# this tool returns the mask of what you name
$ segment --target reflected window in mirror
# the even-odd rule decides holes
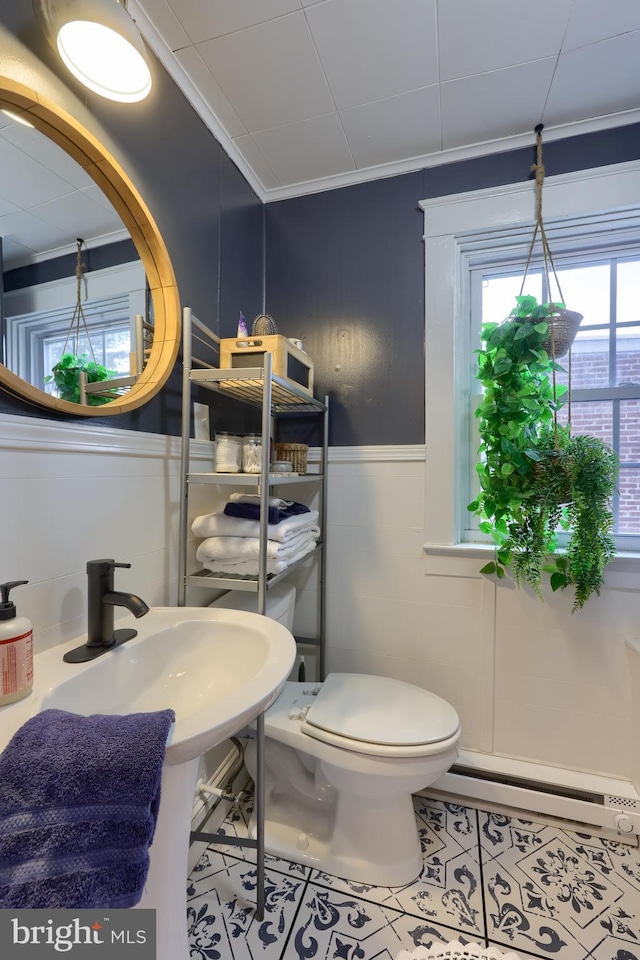
[[[150,300],[146,276],[141,260],[137,260],[103,269],[83,271],[81,286],[82,322],[74,322],[74,311],[77,292],[76,277],[70,277],[25,286],[5,291],[4,301],[5,345],[6,365],[17,375],[55,397],[61,396],[52,375],[63,354],[84,356],[107,369],[110,379],[134,377],[141,373],[152,346],[152,327],[149,317]],[[116,386],[118,396],[130,389],[131,383]],[[23,281],[29,275],[21,271]],[[11,271],[7,276],[11,284]]]

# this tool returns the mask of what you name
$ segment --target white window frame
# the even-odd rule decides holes
[[[484,234],[493,244],[498,234],[511,244],[532,233],[535,197],[533,180],[518,184],[420,201],[424,214],[425,290],[425,349],[426,508],[425,549],[436,553],[447,547],[473,547],[462,542],[467,515],[462,500],[470,466],[470,375],[471,364],[469,282],[470,248],[477,253]],[[578,234],[582,217],[600,217],[602,231],[625,231],[627,224],[640,218],[640,160],[545,178],[543,198],[545,226],[556,223],[565,230],[573,224]]]

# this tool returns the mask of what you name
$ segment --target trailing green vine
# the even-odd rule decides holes
[[[563,304],[538,304],[533,296],[520,296],[510,318],[501,324],[491,323],[482,326],[482,347],[478,352],[478,377],[485,391],[476,412],[481,441],[478,467],[481,492],[468,509],[481,518],[480,530],[491,535],[496,545],[495,560],[483,567],[481,572],[503,578],[507,567],[511,568],[517,584],[528,583],[541,598],[543,572],[550,573],[552,590],[575,586],[574,610],[580,609],[593,593],[599,593],[603,580],[603,568],[613,555],[611,498],[616,488],[618,469],[617,456],[605,442],[593,436],[571,436],[569,428],[557,425],[557,412],[564,404],[565,386],[553,386],[554,373],[564,371],[548,354],[549,321],[544,318],[563,308]],[[558,554],[557,529],[566,530],[569,539],[565,554]]]

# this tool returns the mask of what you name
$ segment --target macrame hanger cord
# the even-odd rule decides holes
[[[545,171],[543,162],[542,139],[543,124],[538,124],[535,129],[536,137],[536,161],[530,168],[535,174],[535,190],[536,194],[535,213],[535,224],[532,238],[529,249],[520,291],[522,296],[538,233],[540,234],[545,276],[550,304],[552,299],[550,272],[552,273],[557,288],[560,303],[564,303],[564,299],[544,226],[542,207],[542,199]],[[552,380],[554,404],[557,400],[555,335],[553,317],[549,316],[549,328],[551,347],[551,355],[554,366],[552,374]],[[570,430],[571,418],[571,351],[569,351],[568,372],[568,426]],[[554,410],[554,441],[557,450],[558,444],[557,410]]]
[[[74,352],[77,356],[79,352],[80,324],[82,323],[91,354],[91,358],[95,363],[95,357],[84,312],[82,305],[82,282],[84,274],[84,269],[86,265],[82,263],[81,254],[81,249],[84,242],[80,237],[76,242],[77,246],[76,265],[75,269],[76,283],[76,302],[62,352],[63,356],[66,352],[68,343],[73,334],[74,337]]]

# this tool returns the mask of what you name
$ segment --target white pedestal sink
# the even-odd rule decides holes
[[[190,825],[199,756],[211,747],[233,735],[261,713],[276,698],[294,663],[296,641],[281,624],[265,617],[229,608],[155,608],[139,621],[129,615],[118,621],[117,626],[134,626],[139,636],[90,662],[81,664],[64,663],[62,655],[85,641],[83,636],[34,657],[34,689],[26,699],[0,709],[0,752],[4,749],[16,730],[34,714],[53,707],[84,715],[99,713],[118,714],[173,709],[177,717],[168,737],[162,780],[161,804],[154,840],[150,850],[150,868],[144,895],[138,906],[157,909],[157,960],[186,960],[189,956],[186,917],[186,886]]]

